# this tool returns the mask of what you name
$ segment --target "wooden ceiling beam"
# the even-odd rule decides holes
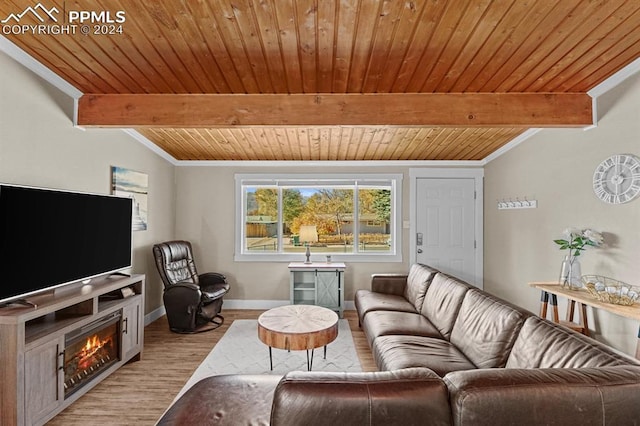
[[[379,93],[375,94],[122,94],[85,94],[78,101],[78,125],[83,126],[112,127],[207,128],[249,126],[367,126],[372,125],[450,127],[579,127],[592,125],[592,100],[586,93]]]

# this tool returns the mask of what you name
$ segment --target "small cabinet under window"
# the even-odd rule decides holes
[[[307,304],[321,306],[336,311],[341,318],[343,317],[344,305],[344,274],[346,267],[344,263],[315,263],[307,264],[300,262],[289,263],[290,277],[290,300],[292,304]]]

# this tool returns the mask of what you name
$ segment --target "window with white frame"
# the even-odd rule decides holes
[[[400,221],[402,174],[334,175],[276,175],[236,174],[236,260],[260,261],[269,260],[296,261],[304,259],[304,253],[309,245],[313,261],[323,261],[328,254],[335,260],[374,261],[401,261]]]

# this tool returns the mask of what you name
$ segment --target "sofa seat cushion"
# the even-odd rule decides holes
[[[356,292],[355,303],[361,325],[368,312],[381,310],[392,311],[397,311],[414,313],[418,313],[414,305],[402,296],[377,292],[361,289]]]
[[[276,388],[271,419],[271,426],[290,425],[387,425],[391,424],[447,426],[451,425],[451,412],[448,402],[448,391],[442,379],[433,372],[426,369],[404,369],[397,371],[354,373],[322,372],[295,372],[287,373]]]
[[[421,314],[430,320],[443,336],[448,340],[450,336],[464,298],[467,291],[473,287],[471,285],[442,273],[437,273],[428,287],[422,307]]]
[[[452,331],[450,341],[472,362],[479,368],[495,368],[504,367],[513,345],[525,319],[530,313],[482,291],[476,289],[472,289],[467,291]]]
[[[198,382],[186,391],[165,413],[158,422],[158,426],[173,425],[242,424],[265,425],[269,424],[275,388],[282,377],[278,375],[220,375],[205,378]]]
[[[451,373],[443,378],[449,389],[454,425],[510,425],[527,426],[550,425],[635,425],[640,417],[640,404],[638,400],[640,393],[640,367],[614,367],[567,369],[482,369]]]
[[[506,367],[511,368],[566,368],[599,367],[635,364],[640,364],[637,360],[617,353],[605,346],[590,338],[561,326],[540,318],[532,316],[526,320],[509,356]]]
[[[412,335],[441,338],[442,336],[436,327],[430,321],[420,314],[416,313],[392,311],[371,311],[365,317],[362,326],[364,332],[368,340],[369,345],[371,348],[375,337],[386,335]]]
[[[415,263],[411,267],[407,279],[406,285],[404,289],[404,297],[414,305],[415,309],[419,312],[422,308],[423,303],[425,298],[425,294],[433,278],[438,271],[425,265]]]
[[[441,339],[421,336],[389,335],[376,338],[373,344],[373,354],[375,362],[380,370],[392,370],[415,367],[425,367],[430,369],[441,377],[452,371],[475,369],[476,367],[461,351],[448,341]]]

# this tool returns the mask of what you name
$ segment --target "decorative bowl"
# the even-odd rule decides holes
[[[597,275],[582,275],[582,281],[585,289],[595,298],[603,302],[620,305],[631,306],[636,302],[640,295],[640,288],[611,278]]]

